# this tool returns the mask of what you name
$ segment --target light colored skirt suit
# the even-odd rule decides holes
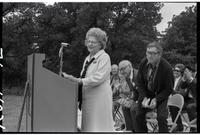
[[[85,78],[83,80],[83,88],[82,109],[82,132],[113,132],[114,130],[114,126],[112,114],[112,92],[110,84],[110,78],[111,64],[109,55],[103,50],[101,50],[94,55],[95,59],[88,68],[86,74]],[[83,67],[85,66],[85,62],[90,60],[90,56],[87,56],[84,63]],[[83,68],[82,71],[83,73]]]

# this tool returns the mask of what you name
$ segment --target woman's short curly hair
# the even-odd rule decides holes
[[[104,31],[99,28],[92,27],[94,28],[90,28],[86,34],[86,38],[87,40],[89,36],[93,36],[94,37],[101,43],[102,47],[102,49],[105,49],[106,48],[107,40],[107,35],[105,31]]]

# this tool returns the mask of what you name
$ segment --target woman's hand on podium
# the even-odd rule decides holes
[[[62,72],[63,77],[75,82],[78,82],[80,85],[82,82],[83,81],[79,78],[77,78],[71,75],[67,74],[64,72]]]
[[[67,74],[64,72],[61,73],[64,78],[70,78],[68,77],[72,75]]]

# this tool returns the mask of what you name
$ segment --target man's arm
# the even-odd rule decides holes
[[[166,70],[167,71],[162,74],[163,75],[162,79],[163,77],[162,81],[164,81],[164,89],[162,90],[161,91],[156,97],[156,101],[159,102],[169,97],[169,96],[172,92],[173,90],[174,80],[173,73],[172,69],[169,68]]]
[[[187,86],[188,88],[188,84],[182,80],[182,77],[181,80],[179,84],[178,89],[175,93],[177,94],[181,94],[184,98],[185,97],[188,95],[188,91]]]
[[[195,77],[190,84],[191,92],[192,95],[195,99],[196,100],[197,95],[196,82],[197,84],[196,79]]]
[[[145,83],[144,80],[142,73],[142,68],[143,68],[142,64],[143,66],[142,62],[139,67],[138,73],[137,76],[136,85],[138,89],[137,89],[139,96],[138,97],[138,101],[142,101],[144,98],[145,97],[146,97]]]
[[[197,94],[196,83],[196,78],[194,78],[190,81],[186,81],[183,83],[187,86],[188,94],[190,92],[196,101]]]

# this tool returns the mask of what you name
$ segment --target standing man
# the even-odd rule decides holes
[[[163,58],[161,57],[162,55],[163,49],[160,43],[158,42],[152,42],[147,45],[146,54],[146,58],[143,59],[140,64],[137,79],[137,84],[139,95],[138,104],[138,108],[136,114],[137,129],[136,132],[148,132],[147,126],[146,123],[146,113],[154,109],[157,109],[157,119],[159,128],[159,132],[168,132],[168,127],[167,123],[168,113],[167,103],[169,95],[171,94],[173,90],[174,80],[172,68],[170,64]]]

